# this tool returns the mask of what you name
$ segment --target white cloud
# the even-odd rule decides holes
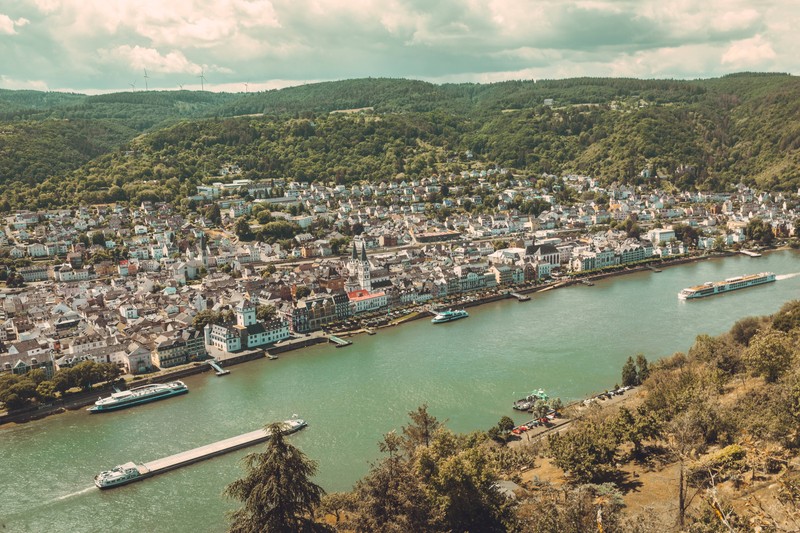
[[[146,69],[156,72],[175,74],[180,73],[199,74],[203,67],[188,60],[181,51],[171,51],[164,55],[154,48],[145,48],[137,45],[132,47],[128,45],[124,45],[111,49],[102,49],[97,52],[102,61],[109,63],[123,62],[137,72]]]
[[[755,37],[734,42],[730,46],[722,56],[721,61],[723,64],[730,65],[735,68],[747,68],[755,66],[762,65],[775,58],[776,54],[771,44],[760,35],[756,35]]]
[[[15,20],[8,16],[4,14],[0,14],[0,35],[13,35],[17,34],[16,28],[18,28],[26,25],[30,22],[28,19],[21,17]]]
[[[739,69],[800,72],[800,36],[795,29],[800,18],[800,1],[781,0],[687,0],[377,0],[17,0],[5,2],[0,19],[0,50],[4,75],[19,80],[45,78],[50,86],[101,90],[126,83],[147,69],[154,79],[170,89],[185,81],[195,83],[201,68],[216,86],[236,86],[249,79],[253,84],[281,80],[337,79],[368,76],[420,77],[431,80],[491,81],[525,77],[598,76],[617,75],[690,78],[715,76]]]
[[[0,87],[13,90],[30,90],[47,91],[48,87],[46,82],[41,80],[24,80],[16,79],[4,75],[0,75]]]

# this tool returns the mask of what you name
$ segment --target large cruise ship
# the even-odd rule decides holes
[[[466,310],[447,310],[438,312],[437,315],[430,321],[434,324],[442,323],[460,319],[465,318],[469,316]]]
[[[117,392],[106,398],[102,398],[96,401],[94,406],[88,409],[91,413],[96,413],[116,410],[163,399],[188,392],[187,386],[181,381],[174,381],[164,384],[155,384],[138,387],[129,390]]]
[[[707,282],[701,285],[686,288],[680,291],[678,295],[679,299],[694,299],[732,291],[775,281],[777,276],[771,272],[764,272],[757,274],[753,274],[729,278],[723,281],[715,282]]]

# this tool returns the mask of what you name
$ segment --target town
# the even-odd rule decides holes
[[[24,374],[40,368],[47,377],[85,361],[114,364],[122,374],[139,375],[213,358],[276,346],[308,335],[394,324],[450,300],[551,283],[568,277],[665,259],[792,242],[798,228],[798,195],[760,192],[741,185],[731,193],[668,192],[648,183],[649,175],[642,171],[642,185],[601,187],[591,176],[524,177],[493,167],[424,179],[349,186],[281,180],[258,182],[238,178],[239,168],[231,163],[192,196],[176,204],[144,202],[139,205],[109,204],[40,212],[21,211],[6,217],[0,233],[0,277],[7,285],[0,296],[0,373]]]

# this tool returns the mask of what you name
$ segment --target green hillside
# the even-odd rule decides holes
[[[321,83],[258,93],[238,94],[180,91],[141,91],[94,96],[26,91],[0,91],[0,181],[5,193],[0,207],[49,206],[114,200],[173,199],[191,192],[195,184],[213,176],[223,164],[237,163],[251,179],[283,177],[299,180],[376,181],[463,169],[453,158],[469,149],[479,164],[497,164],[528,175],[571,172],[588,173],[605,182],[638,182],[644,169],[683,189],[724,190],[739,182],[775,189],[797,189],[800,185],[800,128],[795,119],[800,109],[800,78],[782,74],[743,73],[714,79],[688,81],[582,78],[563,80],[513,81],[491,84],[433,84],[414,80],[366,79]]]

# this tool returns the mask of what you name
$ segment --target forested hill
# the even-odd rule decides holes
[[[495,164],[528,174],[575,172],[591,174],[606,182],[636,182],[644,169],[679,187],[721,190],[741,181],[772,189],[797,189],[800,184],[800,78],[782,74],[743,73],[714,79],[688,81],[580,78],[564,80],[513,81],[490,84],[433,84],[414,80],[366,79],[319,83],[266,92],[230,94],[190,91],[137,91],[94,96],[48,92],[0,90],[0,210],[18,207],[47,207],[93,201],[158,199],[171,200],[194,190],[194,185],[214,176],[220,166],[237,162],[248,178],[286,177],[299,180],[323,179],[344,182],[410,177],[463,168],[452,157],[471,150],[476,164]]]

